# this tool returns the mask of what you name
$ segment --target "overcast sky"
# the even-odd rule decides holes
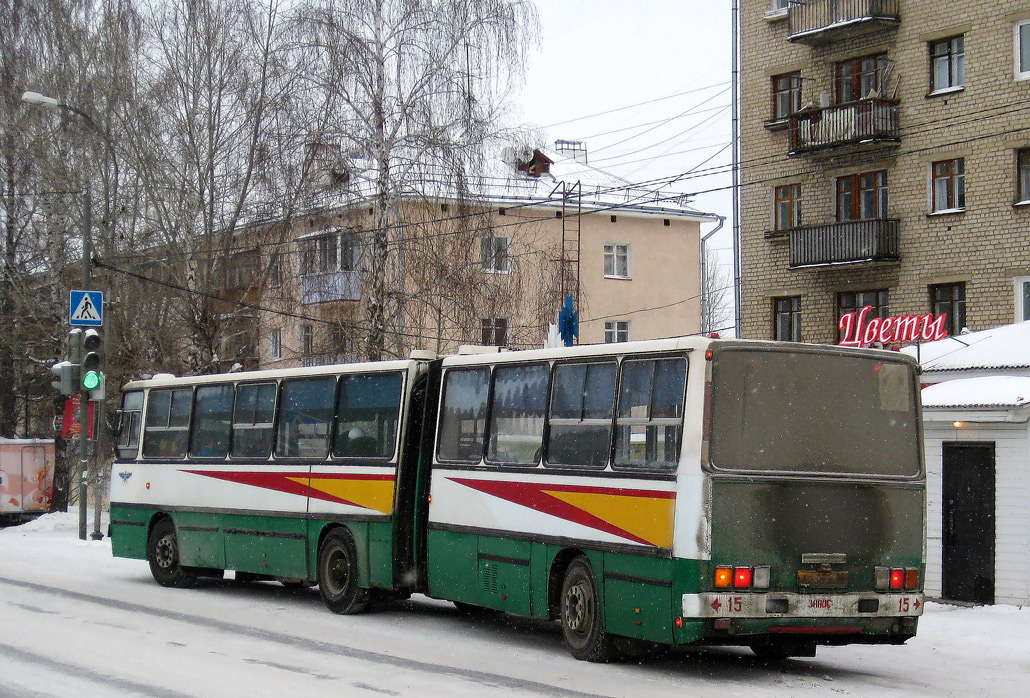
[[[516,99],[516,119],[540,128],[547,144],[559,138],[585,141],[590,163],[637,183],[688,173],[670,185],[672,191],[691,193],[720,188],[724,191],[698,194],[693,203],[698,209],[726,216],[731,215],[730,174],[701,177],[691,171],[729,164],[731,131],[730,92],[731,65],[730,0],[537,0],[541,26],[540,47],[531,57],[524,87]],[[723,264],[730,265],[730,223],[708,243],[719,250]],[[705,223],[702,234],[713,227]]]

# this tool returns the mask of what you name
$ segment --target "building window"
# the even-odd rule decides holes
[[[775,187],[774,192],[774,229],[778,231],[791,229],[801,225],[801,213],[800,206],[801,184],[789,184]]]
[[[268,285],[272,288],[277,288],[281,286],[283,282],[282,258],[280,252],[272,252],[269,259],[268,278]]]
[[[509,238],[500,236],[483,236],[481,240],[481,264],[483,272],[494,273],[506,273],[510,272]]]
[[[482,344],[486,346],[507,346],[507,331],[508,327],[506,318],[486,318],[481,320],[482,340]]]
[[[849,312],[859,312],[864,308],[868,306],[873,309],[866,315],[867,319],[878,318],[882,319],[889,316],[889,292],[885,289],[876,290],[838,293],[837,298],[838,311],[837,315],[838,319]],[[841,338],[838,325],[838,344]]]
[[[958,36],[930,42],[931,73],[931,91],[936,92],[964,87],[964,36]]]
[[[314,354],[314,333],[313,326],[309,324],[300,325],[300,339],[301,353],[306,356]]]
[[[772,77],[772,120],[784,120],[791,114],[800,110],[801,106],[801,77],[800,72],[795,72],[779,75]]]
[[[611,343],[625,342],[629,341],[629,321],[605,321],[605,343]]]
[[[946,314],[947,318],[945,326],[951,336],[959,334],[966,324],[966,299],[964,282],[952,284],[934,285],[929,287],[932,312],[937,315]]]
[[[776,13],[783,12],[788,10],[790,0],[770,0],[770,13]]]
[[[852,175],[837,179],[837,220],[841,222],[851,220],[886,219],[888,209],[888,191],[886,170]]]
[[[842,104],[881,95],[892,65],[885,54],[870,55],[836,63],[834,73],[835,77],[834,84],[836,104]]]
[[[629,278],[629,244],[608,244],[604,246],[604,274],[607,277],[618,278]]]
[[[1030,277],[1025,276],[1014,278],[1015,302],[1015,318],[1016,322],[1020,322],[1030,320]]]
[[[1030,19],[1015,23],[1014,30],[1015,70],[1015,76],[1017,80],[1021,80],[1030,79]]]
[[[774,339],[781,341],[801,342],[801,298],[796,296],[791,297],[778,298],[774,300]]]
[[[360,246],[357,231],[347,230],[305,239],[300,242],[301,275],[308,275],[357,270],[360,257]]]
[[[1030,203],[1030,148],[1017,151],[1017,180],[1018,184],[1017,199],[1018,203]]]
[[[932,212],[938,212],[960,210],[965,209],[964,188],[964,157],[931,163],[931,195]]]
[[[269,335],[268,350],[268,357],[270,361],[278,361],[282,359],[282,340],[281,329],[277,328],[271,330]]]

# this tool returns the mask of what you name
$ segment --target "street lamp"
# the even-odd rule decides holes
[[[52,110],[64,109],[78,116],[103,140],[114,170],[111,200],[105,201],[105,217],[109,232],[113,222],[113,211],[117,203],[118,165],[112,141],[88,114],[73,106],[62,103],[56,99],[33,91],[25,91],[21,98],[22,102]],[[80,393],[80,445],[79,452],[80,470],[79,497],[80,501],[79,524],[79,538],[85,540],[87,526],[86,505],[87,501],[88,441],[88,392],[84,390]],[[89,192],[85,191],[83,195],[83,222],[82,277],[83,289],[88,291],[91,277],[91,200]],[[100,530],[101,506],[101,483],[97,482],[94,530],[91,536],[95,541],[104,537]],[[101,399],[98,409],[98,424],[103,426],[105,418],[105,402]],[[99,428],[96,436],[98,456],[101,451],[103,429]],[[109,328],[104,334],[105,346],[110,332]]]

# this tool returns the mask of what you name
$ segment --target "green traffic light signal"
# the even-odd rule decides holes
[[[94,390],[101,384],[101,374],[97,371],[86,371],[82,378],[82,387],[86,390]]]

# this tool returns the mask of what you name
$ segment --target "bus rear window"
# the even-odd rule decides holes
[[[920,450],[916,403],[917,397],[914,369],[908,363],[854,355],[808,351],[727,349],[716,352],[713,358],[710,463],[715,470],[807,473],[851,475],[912,476],[920,474]]]

